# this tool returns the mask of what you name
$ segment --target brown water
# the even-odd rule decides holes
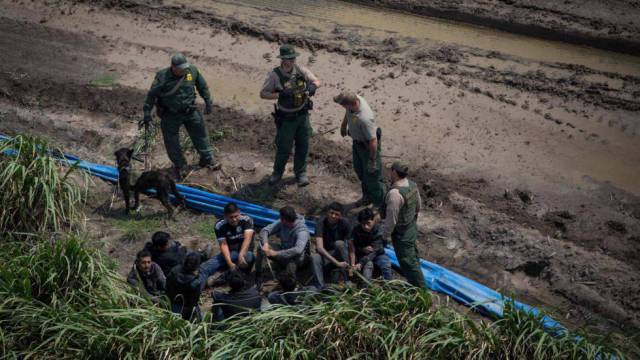
[[[294,31],[302,27],[313,27],[330,31],[335,25],[348,26],[359,26],[369,30],[370,36],[389,37],[394,35],[461,45],[499,52],[531,60],[545,62],[556,62],[583,65],[596,70],[640,76],[640,57],[633,56],[581,46],[523,36],[487,28],[403,13],[378,9],[332,0],[227,0],[214,2],[206,0],[170,0],[166,2],[177,4],[187,4],[192,7],[204,8],[223,16],[233,16],[240,19],[256,18],[269,23],[286,31]],[[264,9],[271,11],[269,20],[264,17]],[[282,16],[273,16],[274,11]]]

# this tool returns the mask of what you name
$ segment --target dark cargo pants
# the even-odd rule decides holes
[[[400,267],[402,273],[409,283],[417,287],[422,288],[426,288],[424,277],[422,273],[419,261],[417,247],[416,243],[417,239],[417,228],[415,223],[402,231],[394,231],[391,236],[394,248]]]
[[[199,154],[201,159],[209,159],[213,157],[213,152],[210,146],[207,130],[204,120],[200,111],[196,110],[189,114],[176,114],[167,112],[161,116],[161,129],[167,154],[172,163],[178,168],[182,168],[187,165],[181,149],[179,131],[183,124],[196,150]]]
[[[307,157],[309,150],[309,140],[312,133],[312,129],[309,120],[309,115],[307,111],[299,114],[287,117],[282,120],[275,139],[276,149],[276,154],[273,169],[273,173],[279,175],[283,174],[291,152],[295,143],[294,162],[294,172],[297,177],[306,173]]]

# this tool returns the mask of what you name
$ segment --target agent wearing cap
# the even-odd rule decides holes
[[[421,200],[418,188],[414,182],[407,179],[408,171],[408,166],[400,162],[393,162],[389,172],[392,186],[385,196],[385,201],[381,213],[384,218],[383,229],[384,240],[391,238],[401,271],[409,283],[418,287],[425,288],[425,282],[420,267],[416,242],[417,238],[417,219],[421,206]]]
[[[269,73],[260,93],[261,99],[276,100],[274,116],[277,129],[276,142],[276,154],[272,174],[269,180],[269,184],[274,185],[281,180],[291,151],[295,143],[294,166],[294,172],[299,186],[305,186],[309,184],[309,180],[306,174],[306,165],[309,148],[309,141],[312,130],[309,120],[309,111],[312,107],[312,103],[309,98],[315,95],[316,90],[320,85],[318,78],[306,68],[296,64],[296,57],[300,56],[292,45],[281,45],[280,52],[281,65]]]
[[[199,165],[203,167],[210,166],[218,167],[213,158],[213,152],[210,146],[206,126],[202,115],[195,105],[196,95],[195,88],[205,101],[205,114],[210,114],[212,110],[212,99],[206,82],[203,76],[195,66],[188,63],[186,57],[179,52],[171,57],[171,66],[158,71],[148,93],[143,107],[144,117],[141,124],[149,124],[151,120],[151,111],[155,105],[157,114],[161,120],[161,128],[168,157],[172,162],[178,179],[187,164],[181,150],[179,134],[180,126],[184,125],[191,140],[200,157]]]
[[[380,141],[381,131],[375,124],[375,115],[368,103],[363,97],[350,92],[345,92],[334,97],[334,101],[346,109],[341,128],[341,134],[344,138],[347,134],[352,138],[353,167],[361,183],[363,197],[356,204],[360,206],[372,203],[378,208],[382,206],[384,199],[384,185],[381,168],[381,146]]]

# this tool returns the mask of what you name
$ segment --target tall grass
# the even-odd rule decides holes
[[[430,294],[398,282],[376,283],[364,290],[351,289],[317,298],[308,298],[303,305],[295,307],[277,307],[242,318],[232,318],[213,326],[211,322],[191,324],[135,294],[133,289],[123,282],[99,252],[86,249],[78,239],[71,238],[52,245],[42,243],[32,248],[16,243],[0,244],[0,349],[2,357],[27,359],[32,358],[84,358],[107,359],[125,358],[182,359],[370,359],[606,359],[612,350],[601,339],[576,341],[574,335],[553,338],[542,330],[540,319],[508,308],[505,319],[495,322],[476,321],[447,307],[433,307]],[[620,352],[615,352],[619,358],[624,358]]]
[[[23,135],[19,135],[9,140],[0,142],[0,205],[0,233],[17,236],[40,235],[51,231],[56,232],[69,228],[73,222],[81,215],[80,208],[86,194],[86,187],[79,186],[70,176],[76,172],[76,167],[64,167],[55,159],[51,155],[51,146],[44,140]],[[10,155],[6,154],[5,150],[12,151]],[[77,172],[86,178],[84,173]]]

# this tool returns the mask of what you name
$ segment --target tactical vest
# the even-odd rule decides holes
[[[281,85],[283,89],[292,89],[293,91],[292,95],[285,95],[281,92],[277,101],[279,108],[284,111],[297,111],[302,110],[307,103],[308,99],[308,96],[306,92],[307,88],[307,83],[304,76],[296,64],[294,67],[290,76],[286,75],[281,69],[280,67],[275,68],[274,71],[278,77]]]
[[[409,186],[404,187],[396,186],[392,187],[389,191],[396,189],[398,190],[404,201],[403,205],[400,209],[398,214],[397,221],[394,231],[398,230],[402,231],[414,222],[415,222],[417,214],[418,189],[416,183],[408,179]],[[385,201],[381,209],[381,214],[386,216],[387,205]]]

